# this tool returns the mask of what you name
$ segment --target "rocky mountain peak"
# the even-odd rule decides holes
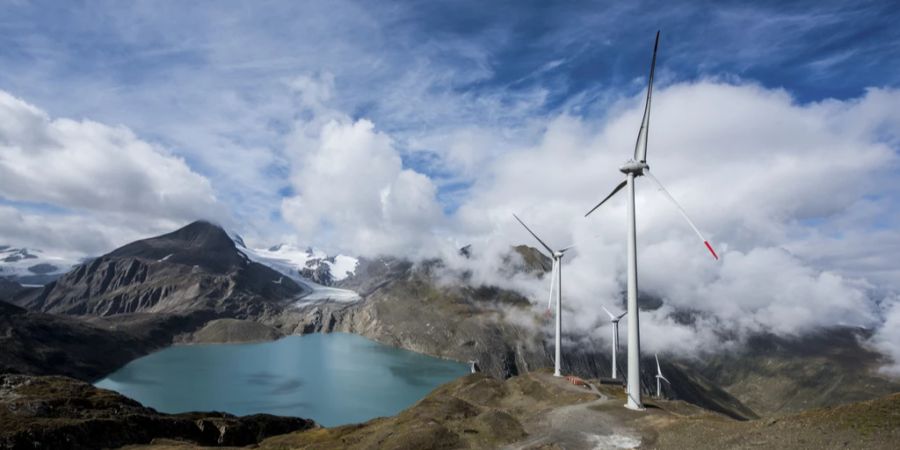
[[[134,242],[121,247],[106,255],[109,258],[139,258],[170,262],[188,265],[195,265],[212,272],[221,273],[246,265],[247,261],[238,250],[233,240],[222,227],[206,221],[196,221],[173,232],[159,236]]]
[[[170,233],[130,243],[96,259],[81,264],[34,295],[16,300],[17,305],[38,311],[64,314],[108,316],[139,312],[153,312],[180,313],[202,311],[234,315],[260,314],[265,310],[278,310],[307,289],[269,267],[252,261],[223,228],[205,221],[197,221]]]

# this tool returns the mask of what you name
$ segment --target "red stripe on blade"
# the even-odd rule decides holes
[[[704,241],[704,243],[705,245],[717,261],[719,258],[714,250],[711,246],[708,241]]]

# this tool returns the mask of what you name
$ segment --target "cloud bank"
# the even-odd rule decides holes
[[[884,134],[897,119],[888,106],[900,100],[897,90],[871,90],[859,99],[799,104],[785,91],[766,89],[752,83],[726,83],[713,80],[662,87],[655,98],[649,160],[654,172],[697,221],[722,254],[722,261],[714,262],[675,210],[648,181],[639,179],[637,197],[641,292],[663,299],[663,308],[645,314],[644,341],[649,350],[697,354],[761,331],[790,336],[829,326],[876,327],[882,323],[878,302],[899,287],[896,280],[849,269],[842,261],[845,252],[856,254],[855,240],[843,241],[841,235],[862,235],[884,226],[858,211],[873,201],[893,205],[886,193],[895,192],[896,141]],[[410,244],[422,255],[441,255],[456,269],[475,269],[476,281],[507,286],[529,294],[538,305],[545,302],[547,285],[522,277],[509,278],[499,270],[499,261],[510,245],[535,242],[511,217],[515,211],[553,246],[577,245],[564,268],[568,330],[605,338],[601,305],[621,307],[624,278],[624,203],[619,197],[585,220],[582,215],[621,179],[618,166],[629,157],[640,112],[640,98],[624,98],[600,124],[565,114],[548,119],[533,142],[498,153],[490,151],[504,140],[504,129],[485,139],[446,140],[448,166],[457,165],[458,152],[487,155],[479,164],[465,166],[472,185],[456,211],[442,214],[436,207],[434,184],[424,175],[403,168],[392,139],[365,120],[328,121],[314,140],[296,150],[306,155],[293,177],[300,196],[287,199],[283,207],[301,232],[327,237],[344,252],[411,254]],[[865,247],[868,257],[889,265],[891,248]],[[460,259],[454,251],[467,242],[477,248],[475,260]],[[405,173],[419,182],[405,186],[406,198],[391,204]],[[695,312],[692,324],[673,320],[675,310]],[[391,216],[393,206],[406,208],[403,221]],[[304,209],[304,198],[318,199]],[[365,241],[370,237],[379,237],[377,246]]]
[[[3,218],[0,235],[6,243],[74,252],[103,252],[124,239],[138,237],[146,233],[167,229],[197,217],[219,220],[226,218],[208,179],[194,172],[183,159],[139,138],[127,128],[110,126],[88,120],[54,119],[38,108],[0,90],[0,193],[8,205],[0,205],[0,214]]]

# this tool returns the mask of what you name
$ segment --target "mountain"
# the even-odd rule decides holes
[[[0,278],[0,301],[10,301],[18,294],[23,291],[27,289],[19,283],[10,279]]]
[[[233,236],[236,242],[253,260],[275,267],[279,267],[298,274],[304,279],[323,286],[331,286],[353,275],[358,264],[358,259],[347,255],[336,255],[330,256],[319,250],[309,247],[304,248],[288,244],[280,244],[264,249],[251,249],[245,246],[239,236]]]
[[[354,269],[328,287],[304,278],[297,264],[334,268],[325,255],[283,246],[260,251],[247,248],[241,238],[207,222],[196,222],[172,233],[131,243],[87,263],[80,264],[64,276],[42,288],[24,288],[16,284],[0,285],[0,296],[34,312],[65,315],[28,318],[36,322],[60,323],[59,329],[74,329],[71,340],[82,340],[80,332],[105,336],[102,340],[123,340],[135,356],[175,342],[235,342],[273,339],[284,335],[340,331],[356,333],[379,342],[457,361],[477,360],[484,373],[503,379],[552,365],[551,326],[538,308],[520,294],[492,286],[473,285],[468,274],[450,275],[439,259],[416,263],[395,257],[352,259]],[[747,351],[685,360],[667,357],[662,369],[673,382],[667,394],[734,418],[746,419],[865,399],[900,390],[899,384],[874,375],[878,354],[861,352],[860,338],[818,337],[787,341],[770,335],[752,339]],[[588,379],[608,375],[608,343],[570,335],[565,340],[563,371]],[[507,270],[542,277],[549,269],[548,259],[529,246],[514,247],[506,259]],[[24,373],[54,373],[52,358],[39,359],[28,366],[27,355],[20,350],[12,359]],[[27,348],[29,338],[40,342],[43,332],[37,328],[20,336],[20,348]],[[656,384],[649,370],[641,376],[646,391]],[[64,348],[65,338],[49,341],[47,348]],[[95,368],[108,367],[109,361],[94,364]],[[852,355],[868,355],[859,361]]]
[[[351,303],[314,303],[301,306],[280,316],[279,322],[295,333],[343,331],[357,333],[383,343],[437,356],[464,361],[476,358],[486,372],[502,377],[518,374],[530,367],[543,367],[549,360],[542,338],[528,327],[505,319],[510,314],[526,313],[530,302],[519,294],[490,287],[475,287],[462,283],[439,283],[440,262],[417,264],[392,258],[360,259],[356,273],[336,285],[358,292],[363,301]]]
[[[363,301],[346,304],[327,303],[303,305],[281,316],[276,326],[286,334],[339,331],[357,333],[382,343],[460,361],[477,360],[483,371],[499,378],[505,378],[552,365],[552,331],[545,320],[527,299],[516,293],[489,286],[472,286],[464,278],[448,278],[437,261],[415,264],[397,258],[361,259],[356,272],[335,286],[358,291]],[[864,348],[859,343],[865,338],[846,331],[823,331],[818,334],[789,339],[768,335],[752,337],[744,351],[681,359],[674,357],[662,362],[664,374],[674,383],[666,389],[668,395],[738,419],[750,419],[863,400],[900,391],[900,384],[879,375],[876,370],[883,362],[878,354]],[[609,363],[608,343],[571,335],[564,339],[563,371],[586,378],[608,377]],[[520,257],[509,257],[512,270],[524,270],[540,276],[544,261],[536,250],[520,247],[513,250]],[[648,393],[655,391],[654,374],[648,369],[642,376],[643,390]],[[643,368],[655,367],[652,358],[644,359]]]
[[[800,412],[809,409],[862,401],[900,391],[900,383],[877,374],[877,369],[887,362],[882,355],[861,345],[869,336],[865,330],[842,327],[820,330],[801,336],[788,338],[767,334],[754,335],[740,350],[708,356],[702,363],[693,363],[696,370],[761,415],[776,416]]]
[[[27,285],[44,285],[60,277],[79,262],[68,257],[47,254],[41,250],[7,245],[0,245],[0,280],[5,279]]]
[[[239,318],[254,317],[279,310],[310,290],[267,266],[252,261],[240,251],[222,228],[207,222],[197,221],[168,234],[131,243],[86,263],[81,264],[34,295],[15,302],[31,310],[60,314],[103,316],[138,313],[189,313],[197,311],[210,311],[223,316]]]

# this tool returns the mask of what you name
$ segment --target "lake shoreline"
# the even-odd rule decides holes
[[[239,416],[263,413],[289,417],[311,418],[325,427],[361,423],[376,417],[392,416],[425,397],[432,389],[469,373],[468,366],[457,361],[433,357],[408,350],[385,345],[353,333],[336,332],[285,336],[269,342],[210,343],[176,344],[139,358],[92,384],[98,388],[112,390],[165,413],[180,413],[190,411],[224,411]]]

